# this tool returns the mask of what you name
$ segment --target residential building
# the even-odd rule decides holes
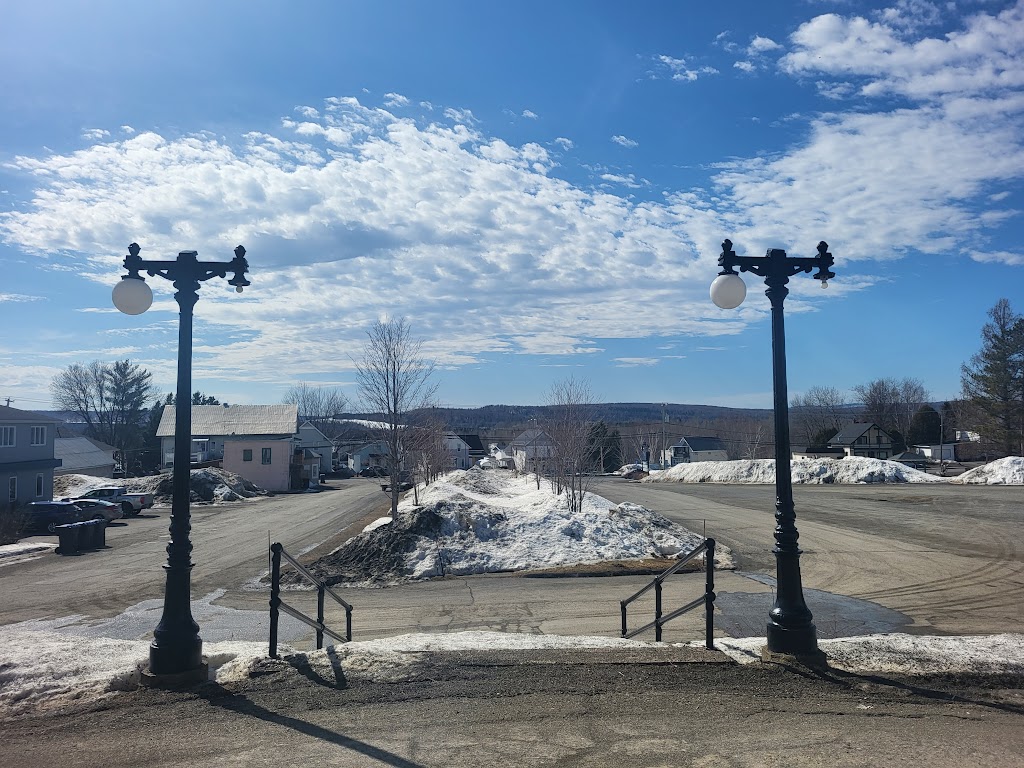
[[[265,440],[277,440],[296,437],[298,428],[297,404],[282,404],[278,405],[211,405],[191,406],[192,434],[190,457],[190,464],[208,464],[220,461],[224,457],[225,443],[228,439],[245,438]],[[161,465],[166,468],[174,464],[175,405],[165,405],[156,435],[161,439]]]
[[[443,442],[444,446],[448,453],[449,461],[448,469],[460,469],[465,470],[472,466],[475,460],[470,460],[470,448],[467,442],[461,436],[451,433],[444,435]]]
[[[263,438],[241,436],[228,438],[223,442],[222,465],[223,469],[238,474],[263,489],[272,492],[284,492],[292,489],[292,465],[294,450],[294,440],[290,437]]]
[[[867,422],[855,422],[846,426],[830,439],[827,447],[842,449],[844,456],[856,456],[872,458],[887,459],[893,455],[893,444],[892,437],[884,430],[873,423]]]
[[[0,482],[4,483],[1,489],[0,504],[18,505],[34,501],[48,501],[52,499],[54,470],[61,465],[61,460],[55,457],[54,441],[59,420],[44,415],[0,405]]]
[[[513,440],[510,446],[510,452],[513,457],[515,469],[520,472],[537,472],[543,475],[550,467],[554,454],[554,444],[549,435],[541,429],[532,428],[523,432]]]
[[[459,434],[458,436],[468,447],[469,467],[474,465],[487,456],[487,452],[478,434]]]
[[[323,432],[310,422],[306,421],[298,428],[298,447],[308,450],[316,454],[319,458],[320,471],[325,473],[331,471],[334,465],[334,444]]]
[[[116,464],[114,447],[100,441],[81,436],[69,437],[57,436],[54,441],[54,456],[62,462],[60,467],[54,470],[54,475],[80,474],[108,478],[113,478]]]
[[[728,454],[725,446],[718,437],[694,436],[692,437],[683,437],[668,449],[667,464],[673,466],[682,463],[688,463],[704,461],[728,461]]]
[[[506,469],[515,469],[515,464],[514,456],[509,446],[499,447],[499,444],[489,444],[489,458],[497,468]]]

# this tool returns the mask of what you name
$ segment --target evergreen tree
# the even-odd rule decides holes
[[[1012,311],[1008,300],[1002,298],[988,313],[991,321],[982,327],[982,346],[980,351],[972,357],[970,363],[961,366],[961,380],[963,395],[971,403],[978,422],[976,429],[1004,455],[1024,455],[1024,320]]]
[[[939,412],[929,405],[924,405],[916,411],[911,422],[908,437],[909,446],[918,445],[933,445],[940,443],[941,433],[941,418]]]

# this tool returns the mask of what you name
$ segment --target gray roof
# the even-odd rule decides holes
[[[0,405],[0,421],[5,422],[29,422],[37,424],[56,423],[60,423],[61,420],[56,418],[39,413],[17,409],[7,406]]]
[[[856,422],[847,425],[829,440],[829,445],[852,445],[863,435],[870,429],[878,426],[870,422]],[[885,434],[891,438],[888,433],[878,428]]]
[[[54,456],[62,461],[61,472],[74,472],[80,469],[85,469],[114,465],[113,452],[115,448],[104,443],[84,437],[55,438],[54,445]]]
[[[726,447],[718,437],[698,436],[693,437],[682,437],[677,445],[683,445],[684,443],[689,446],[692,451],[727,451]]]
[[[551,444],[551,439],[549,435],[541,429],[532,428],[523,432],[513,440],[512,445]]]
[[[192,436],[292,435],[298,430],[298,405],[292,404],[276,405],[213,405],[191,406]],[[156,433],[158,437],[169,437],[175,434],[175,406],[166,404]]]

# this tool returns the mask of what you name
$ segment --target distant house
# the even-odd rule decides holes
[[[325,473],[331,471],[334,465],[334,444],[324,433],[310,422],[306,421],[299,427],[297,447],[314,452],[319,457],[320,471]]]
[[[296,437],[298,426],[297,404],[283,404],[279,405],[213,405],[191,406],[191,447],[189,459],[191,464],[206,464],[219,461],[224,458],[225,442],[229,439],[245,438],[265,440],[278,440]],[[166,468],[174,465],[175,405],[165,405],[156,435],[161,441],[161,465]]]
[[[893,455],[888,459],[892,461],[898,462],[915,469],[926,469],[928,462],[928,457],[921,453],[916,451],[905,451]]]
[[[54,442],[54,456],[62,461],[61,467],[54,470],[54,475],[80,474],[108,478],[113,478],[116,463],[114,456],[116,449],[108,444],[88,437],[57,437]]]
[[[956,460],[956,443],[947,442],[942,444],[936,444],[914,445],[913,448],[928,459],[938,461],[951,462]]]
[[[514,457],[510,449],[506,451],[506,447],[501,447],[497,444],[489,444],[489,459],[497,468],[506,469],[515,469],[515,464]]]
[[[893,455],[893,444],[892,437],[884,430],[873,423],[867,422],[855,422],[846,426],[830,439],[827,447],[841,449],[845,456],[856,456],[872,458],[887,459]]]
[[[447,469],[468,469],[475,461],[470,459],[468,443],[460,436],[452,433],[444,434],[443,443],[448,455],[448,465]]]
[[[678,464],[705,461],[728,461],[727,449],[720,439],[716,437],[683,437],[668,449],[668,465],[673,466]]]
[[[21,504],[33,501],[52,499],[54,470],[62,464],[61,460],[55,457],[54,440],[59,419],[0,405],[0,482],[4,483],[0,504]]]
[[[554,443],[548,434],[540,429],[533,428],[525,431],[515,438],[510,445],[510,451],[513,458],[515,469],[520,472],[537,472],[542,474],[547,471],[554,456]]]
[[[459,434],[458,436],[468,447],[468,455],[470,462],[470,466],[475,464],[487,456],[487,452],[485,449],[479,434]]]
[[[357,473],[368,467],[387,468],[386,460],[389,452],[386,443],[378,441],[364,444],[349,452],[349,468]]]

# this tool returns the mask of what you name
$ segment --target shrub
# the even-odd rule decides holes
[[[21,536],[25,521],[24,509],[19,505],[14,505],[9,504],[0,504],[0,545],[16,543]]]

